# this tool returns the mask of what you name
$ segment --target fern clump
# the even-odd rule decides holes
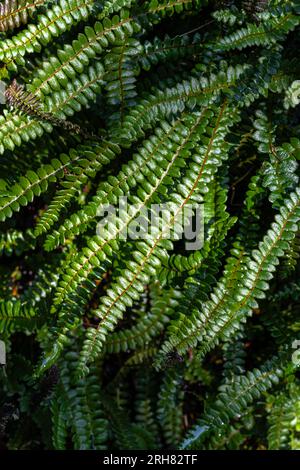
[[[176,449],[300,449],[299,420],[300,387],[298,369],[300,362],[299,284],[300,210],[299,163],[300,154],[299,79],[300,3],[296,0],[243,1],[171,0],[84,0],[3,0],[0,6],[0,75],[1,83],[0,146],[0,253],[1,257],[0,308],[0,447],[4,449],[93,449],[97,450]],[[164,215],[157,224],[158,212]]]

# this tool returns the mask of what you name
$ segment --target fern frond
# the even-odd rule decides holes
[[[268,46],[282,40],[289,32],[294,30],[299,25],[299,17],[290,11],[277,16],[271,17],[268,19],[268,23],[264,23],[259,25],[249,23],[246,28],[241,29],[226,37],[226,36],[219,41],[214,48],[217,52],[229,51],[235,49],[241,50],[248,47],[257,46]]]
[[[157,336],[163,331],[164,326],[169,320],[169,314],[178,306],[178,302],[177,298],[180,297],[180,293],[174,289],[170,289],[168,293],[164,292],[163,298],[161,295],[154,299],[150,312],[146,318],[143,317],[130,329],[112,333],[105,344],[105,350],[110,353],[118,353],[121,351],[135,350],[139,348],[144,348]]]
[[[99,15],[100,19],[104,18],[123,9],[129,9],[137,4],[137,0],[105,0],[103,3],[102,9]]]
[[[34,308],[26,303],[16,299],[15,300],[1,301],[0,304],[0,330],[2,333],[6,331],[10,332],[14,331],[30,329],[35,326],[35,322],[36,312]]]
[[[100,169],[114,159],[119,152],[120,151],[117,145],[104,141],[102,145],[94,144],[79,147],[70,151],[70,157],[66,156],[60,158],[69,159],[69,158],[74,159],[77,164],[70,168],[70,173],[64,176],[66,179],[63,184],[64,189],[59,190],[50,205],[48,210],[42,215],[35,228],[34,232],[36,236],[40,235],[45,232],[58,220],[60,212],[65,208],[70,201],[79,191],[83,184],[87,181],[89,177],[94,177]]]
[[[157,406],[159,421],[162,427],[165,440],[168,446],[177,446],[182,437],[183,426],[183,398],[184,394],[182,388],[182,379],[176,370],[173,371],[166,374],[162,383]]]
[[[256,130],[252,137],[259,142],[259,150],[260,152],[269,154],[269,161],[264,161],[262,169],[263,180],[262,182],[263,186],[269,188],[270,192],[269,199],[275,207],[279,205],[283,198],[297,186],[299,179],[296,173],[298,165],[294,155],[294,147],[288,144],[284,144],[281,146],[276,146],[274,133],[275,129],[270,124],[266,115],[261,111],[256,113],[258,118],[254,123]],[[290,152],[286,150],[290,148]]]
[[[26,24],[28,20],[28,17],[34,10],[48,2],[47,0],[4,0],[0,5],[0,32],[3,32],[17,28],[22,24]]]
[[[105,449],[108,429],[108,423],[104,416],[103,406],[98,400],[98,393],[101,389],[97,375],[97,368],[91,369],[91,373],[85,381],[74,383],[74,371],[76,368],[76,360],[77,356],[74,350],[66,353],[65,358],[60,371],[61,381],[60,385],[62,393],[63,404],[67,409],[67,413],[70,419],[69,424],[72,433],[74,437],[74,447],[78,450],[89,450],[93,449],[98,450]],[[54,424],[55,427],[60,426],[60,422],[56,420]],[[61,431],[57,428],[56,433]]]
[[[38,15],[37,23],[33,24],[10,39],[5,39],[0,42],[0,60],[5,63],[8,69],[13,70],[17,69],[16,63],[24,65],[24,56],[29,53],[40,52],[43,46],[47,45],[53,37],[57,37],[69,29],[75,24],[82,20],[86,20],[93,9],[94,0],[60,0],[58,5],[55,5],[44,14]]]
[[[243,338],[243,334],[239,334],[239,336],[226,343],[223,345],[224,355],[224,364],[223,371],[224,381],[229,383],[234,381],[235,377],[244,373],[246,369],[245,364],[246,355],[245,346],[245,342]]]
[[[292,441],[293,437],[292,436],[294,428],[295,417],[297,422],[297,409],[299,402],[299,387],[295,384],[291,384],[288,390],[276,396],[270,397],[269,413],[268,422],[269,426],[268,431],[268,449],[272,450],[291,449]]]
[[[290,107],[296,107],[300,102],[300,82],[299,80],[295,80],[286,91],[286,95],[284,101],[284,106],[287,110]]]
[[[170,60],[178,60],[181,58],[187,59],[187,57],[193,57],[198,55],[203,47],[202,45],[200,36],[197,33],[194,37],[185,36],[170,38],[168,35],[163,39],[156,36],[152,42],[148,41],[144,43],[143,51],[138,58],[142,68],[147,71],[152,67]]]
[[[108,104],[119,107],[117,113],[112,116],[111,120],[115,120],[117,119],[123,121],[124,115],[126,108],[135,104],[135,98],[137,94],[135,87],[136,77],[139,73],[139,69],[137,59],[142,50],[141,44],[136,40],[130,37],[122,46],[114,46],[104,59],[105,69],[106,70],[105,75],[106,85],[105,85]]]
[[[62,128],[73,133],[81,135],[88,139],[95,138],[96,136],[75,123],[56,117],[55,114],[42,112],[37,114],[37,110],[32,110],[35,114],[35,118],[33,119],[29,116],[11,113],[5,110],[0,120],[0,153],[3,154],[6,149],[13,150],[17,147],[21,146],[23,142],[28,142],[42,136],[44,132],[51,133],[53,130],[53,126],[61,127]],[[61,114],[67,115],[70,109],[68,101],[70,101],[70,105],[78,109],[78,103],[77,103],[71,93],[64,103],[64,107],[60,111]],[[83,97],[79,96],[78,98],[81,102],[85,101]],[[82,93],[84,96],[85,87],[82,87]],[[88,86],[93,85],[93,79]]]
[[[142,152],[146,158],[149,151],[155,161],[149,160],[148,166],[140,166],[145,180],[154,164],[158,168],[157,175],[152,177],[150,181],[145,185],[141,186],[142,192],[139,200],[138,189],[136,193],[137,195],[128,201],[134,203],[138,202],[138,206],[132,208],[129,215],[123,221],[119,216],[116,221],[114,230],[108,234],[108,238],[96,236],[90,241],[88,249],[88,256],[80,254],[78,258],[79,263],[75,262],[71,274],[63,280],[62,289],[63,297],[59,292],[54,302],[59,305],[70,289],[74,290],[75,286],[82,283],[93,271],[95,262],[97,266],[111,256],[112,250],[116,249],[118,236],[134,219],[143,208],[147,206],[154,194],[161,187],[162,189],[172,176],[172,170],[177,167],[177,172],[182,165],[186,154],[185,149],[189,150],[191,143],[201,138],[201,134],[207,119],[211,114],[206,110],[202,113],[197,113],[191,118],[189,117],[184,125],[176,126],[176,134],[174,127],[168,137],[169,126],[164,126],[162,130],[165,139],[158,154],[153,154],[151,145],[147,153]],[[162,162],[161,154],[168,156],[167,162]],[[95,255],[100,257],[98,263]],[[177,138],[179,134],[182,138]],[[113,200],[115,199],[115,195],[113,195]],[[68,290],[65,291],[66,286]]]
[[[0,235],[0,253],[1,255],[5,254],[6,256],[10,256],[14,254],[19,255],[25,251],[32,250],[35,246],[35,241],[32,230],[29,230],[25,232],[18,230],[11,230],[4,233]]]
[[[158,21],[157,18],[161,17],[170,16],[176,13],[180,13],[186,10],[192,9],[194,7],[200,7],[205,4],[205,0],[150,0],[145,3],[144,8],[148,15],[150,15],[154,22]]]
[[[299,0],[100,0],[0,0],[0,349],[0,448],[28,450],[129,450],[194,449],[201,450],[300,449],[299,364],[300,245],[299,132]]]
[[[44,165],[35,172],[30,170],[23,176],[11,187],[10,191],[5,193],[4,196],[0,196],[0,220],[3,221],[7,218],[11,217],[15,211],[20,211],[21,206],[25,206],[33,201],[34,197],[40,196],[41,193],[47,191],[48,185],[55,182],[59,179],[66,177],[67,181],[69,176],[68,171],[72,172],[72,170],[76,165],[76,161],[80,161],[79,155],[72,160],[72,156],[63,155],[58,159],[51,160],[51,164]]]
[[[125,196],[129,190],[133,190],[139,184],[147,179],[155,161],[160,162],[159,150],[164,144],[164,142],[173,142],[176,146],[177,134],[183,128],[180,118],[169,123],[166,121],[162,122],[160,127],[155,130],[155,134],[148,139],[136,152],[131,160],[125,165],[123,165],[121,171],[114,177],[109,177],[109,180],[99,184],[95,195],[87,205],[64,222],[57,231],[52,232],[46,239],[45,246],[46,250],[52,250],[57,247],[60,243],[64,244],[66,239],[84,232],[87,228],[89,223],[95,221],[99,207],[106,204],[117,204],[117,196]]]
[[[287,250],[282,263],[280,267],[280,274],[281,278],[284,278],[289,276],[294,271],[295,271],[299,262],[300,254],[300,231],[297,231],[295,237],[291,242],[290,246]]]
[[[202,445],[204,438],[206,438],[211,434],[216,433],[226,428],[232,419],[239,419],[249,404],[256,400],[274,384],[278,384],[279,381],[286,372],[287,363],[278,358],[274,358],[259,368],[254,369],[246,374],[240,376],[236,376],[233,383],[221,385],[214,404],[204,411],[203,415],[193,427],[184,440],[181,445],[181,449],[194,448],[198,448]]]
[[[57,399],[53,400],[51,406],[52,417],[53,429],[53,435],[52,440],[54,449],[59,450],[65,450],[67,445],[66,444],[68,433],[68,428],[66,420],[66,417],[70,417],[65,403],[58,396]]]
[[[135,385],[136,389],[136,421],[138,426],[146,429],[151,432],[152,441],[149,442],[149,448],[154,449],[160,444],[160,437],[157,420],[156,420],[155,397],[154,391],[155,385],[154,376],[150,373],[145,375],[141,374],[137,376]]]
[[[155,237],[150,237],[143,242],[137,242],[136,249],[138,250],[133,252],[134,261],[128,263],[128,267],[123,272],[117,281],[112,286],[108,296],[102,299],[102,305],[97,314],[100,320],[97,329],[86,333],[88,337],[83,349],[82,362],[83,364],[99,354],[104,343],[107,333],[113,329],[116,322],[122,317],[126,307],[132,305],[132,299],[138,299],[143,288],[143,284],[147,283],[161,265],[162,260],[166,257],[165,249],[169,247],[168,241],[163,239],[165,231],[169,229],[167,224],[158,232]],[[219,144],[219,139],[228,132],[228,128],[230,124],[228,115],[225,110],[228,103],[224,103],[217,117],[206,148],[200,150],[200,155],[195,157],[196,167],[192,165],[189,176],[187,176],[185,186],[180,185],[178,192],[173,193],[171,201],[178,206],[174,214],[168,222],[172,224],[178,215],[182,216],[182,208],[188,204],[201,180],[202,177],[207,180],[216,170],[222,158],[226,158],[226,155],[215,154],[215,149]]]
[[[189,81],[186,80],[171,88],[164,90],[158,90],[144,99],[128,113],[125,117],[121,128],[117,126],[112,129],[111,135],[114,140],[122,145],[126,146],[144,136],[145,131],[152,127],[159,120],[171,116],[176,116],[185,109],[193,110],[197,106],[207,106],[214,103],[219,97],[221,90],[225,92],[236,84],[238,80],[248,67],[236,66],[235,68],[229,67],[225,72],[221,71],[218,75],[212,75],[207,78],[203,76],[199,79],[192,77]]]

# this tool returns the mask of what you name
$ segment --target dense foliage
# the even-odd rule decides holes
[[[0,75],[4,91],[0,119],[0,237],[1,269],[0,334],[6,348],[6,364],[0,368],[0,447],[10,449],[300,449],[299,316],[300,193],[298,163],[300,156],[300,67],[298,57],[300,42],[300,2],[296,0],[160,0],[2,0],[0,7]],[[180,217],[182,208],[194,208],[196,203],[203,208],[204,233],[202,247],[189,251],[182,240],[171,240],[163,235]],[[168,201],[181,208],[145,239],[123,239],[120,235],[145,208]],[[118,218],[114,229],[105,234],[96,230],[101,205],[118,205],[119,197],[126,196],[132,212]]]

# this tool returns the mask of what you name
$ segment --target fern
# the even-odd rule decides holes
[[[28,14],[32,14],[35,9],[47,3],[45,0],[37,0],[33,1],[23,0],[5,0],[0,6],[0,31],[3,32],[16,28],[17,28],[22,24],[26,24],[28,20]]]
[[[278,257],[283,255],[298,228],[300,219],[299,215],[300,191],[293,193],[290,199],[286,201],[271,228],[259,245],[258,249],[253,251],[251,258],[240,256],[229,259],[227,268],[224,273],[224,277],[216,287],[209,301],[204,304],[199,312],[195,311],[192,319],[187,320],[184,316],[172,328],[170,339],[162,348],[164,354],[175,347],[181,354],[191,347],[195,347],[201,339],[202,345],[198,354],[202,355],[218,343],[220,339],[226,340],[238,329],[241,321],[258,305],[255,299],[261,299],[265,297],[264,291],[269,288],[268,281],[272,279],[275,267],[278,263]],[[235,286],[238,281],[238,288]]]
[[[268,449],[287,449],[291,448],[295,450],[298,448],[294,446],[294,436],[298,433],[296,428],[298,419],[299,388],[295,384],[291,384],[287,390],[276,397],[270,395],[269,402],[269,415],[268,444]]]
[[[177,445],[181,437],[181,433],[183,417],[182,401],[183,397],[183,392],[181,389],[181,380],[176,377],[176,373],[173,372],[166,375],[160,391],[158,405],[158,413],[160,422],[162,427],[165,440],[168,446]]]
[[[93,8],[94,0],[90,0],[87,2],[76,2],[73,0],[62,0],[57,6],[55,5],[44,14],[39,15],[37,19],[37,24],[33,24],[10,39],[5,39],[0,42],[1,49],[0,58],[4,63],[6,68],[12,71],[17,69],[17,64],[24,65],[24,57],[27,53],[40,52],[43,46],[48,44],[53,36],[56,37],[63,33],[81,20],[87,19]]]

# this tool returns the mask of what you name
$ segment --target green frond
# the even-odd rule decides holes
[[[300,256],[300,231],[297,231],[295,237],[291,242],[286,252],[282,263],[280,267],[280,274],[282,278],[288,277],[290,274],[296,270]]]
[[[236,376],[233,382],[226,384],[220,386],[214,403],[204,411],[202,416],[187,435],[181,445],[181,449],[194,448],[201,448],[204,439],[215,433],[220,432],[227,427],[231,420],[240,418],[250,404],[259,398],[269,389],[275,384],[278,384],[283,375],[286,373],[287,363],[278,358],[274,358],[259,368],[256,368],[244,375]]]
[[[162,427],[164,438],[167,446],[177,446],[181,439],[183,427],[183,400],[184,394],[182,388],[182,379],[180,375],[177,371],[174,370],[165,375],[165,376],[161,386],[157,407],[159,421]]]
[[[173,204],[179,204],[167,224],[154,236],[150,236],[142,242],[136,242],[136,249],[132,254],[134,261],[129,261],[119,278],[111,287],[107,296],[101,299],[102,305],[95,314],[100,321],[96,329],[87,331],[87,340],[83,349],[82,364],[99,355],[108,332],[112,330],[119,319],[123,317],[123,314],[127,307],[132,305],[132,299],[137,300],[143,289],[142,285],[148,283],[166,257],[166,249],[172,248],[170,242],[164,239],[164,233],[170,229],[177,217],[182,216],[182,208],[192,200],[195,190],[202,178],[207,182],[225,156],[217,151],[217,157],[214,151],[223,135],[228,132],[228,126],[232,124],[226,111],[226,103],[224,103],[215,119],[214,127],[211,128],[211,134],[206,147],[199,150],[199,155],[195,155],[194,159],[196,166],[192,163],[189,174],[187,175],[185,185],[180,184],[177,192],[172,193],[170,197]],[[201,114],[194,121],[186,140],[202,121]],[[138,197],[135,201],[141,201]]]
[[[268,22],[258,25],[249,23],[246,27],[239,30],[228,36],[226,36],[220,40],[214,48],[218,52],[228,51],[234,49],[242,50],[241,49],[253,46],[268,46],[282,40],[287,34],[299,25],[299,17],[291,11],[281,12],[277,15],[272,13],[268,19]]]
[[[231,341],[227,342],[223,345],[224,355],[224,364],[223,369],[224,381],[229,383],[235,380],[235,376],[245,373],[246,368],[245,359],[246,359],[245,342],[244,335],[240,334],[238,338],[232,338]]]
[[[77,39],[73,40],[71,44],[66,44],[63,49],[59,49],[56,56],[52,56],[50,60],[46,59],[38,69],[37,74],[28,88],[28,90],[38,96],[41,94],[46,95],[54,91],[58,91],[61,87],[65,88],[70,79],[74,79],[77,75],[82,73],[89,63],[93,59],[100,54],[107,48],[116,43],[124,40],[140,30],[140,25],[130,17],[128,11],[124,11],[118,16],[114,16],[111,21],[107,19],[104,23],[98,21],[92,26],[86,26],[83,33],[79,33]]]
[[[194,310],[191,317],[181,316],[177,322],[171,325],[169,338],[162,347],[161,354],[158,365],[161,363],[163,357],[170,351],[175,349],[182,355],[188,348],[195,347],[201,340],[201,347],[197,354],[201,356],[211,349],[221,340],[227,340],[233,334],[252,312],[258,305],[256,299],[265,299],[265,292],[269,287],[269,281],[273,278],[273,274],[279,262],[278,258],[283,256],[294,237],[299,225],[300,215],[299,209],[300,199],[300,192],[298,188],[281,208],[280,213],[275,216],[275,220],[265,236],[259,244],[259,248],[253,251],[250,259],[237,252],[233,258],[229,259],[223,278],[216,287],[209,300],[203,304],[199,310]]]
[[[134,105],[136,101],[135,98],[137,96],[136,85],[136,77],[140,71],[137,61],[138,56],[141,54],[142,46],[138,41],[132,38],[130,38],[121,46],[116,46],[112,48],[108,54],[106,54],[104,59],[106,88],[106,95],[108,104],[111,105],[113,110],[116,109],[116,114],[113,115],[111,119],[114,120],[122,121],[127,108]]]
[[[160,445],[159,431],[158,424],[156,418],[156,412],[155,401],[156,399],[154,378],[151,372],[148,374],[141,374],[137,376],[135,385],[136,391],[136,422],[140,428],[146,429],[151,432],[152,442],[149,442],[149,448],[156,449],[159,443]]]
[[[158,64],[177,60],[182,58],[192,57],[201,53],[202,48],[200,36],[197,34],[191,37],[184,35],[182,36],[171,38],[168,35],[163,39],[156,36],[152,42],[148,41],[145,42],[143,50],[138,58],[142,68],[147,71],[152,67],[157,66]]]
[[[73,435],[74,441],[74,446],[76,450],[93,449],[98,450],[106,448],[106,442],[108,430],[108,423],[105,417],[103,406],[98,401],[98,393],[102,391],[97,374],[97,368],[93,368],[90,375],[83,381],[74,383],[74,371],[76,368],[76,354],[74,349],[66,353],[64,361],[61,366],[60,371],[60,380],[59,387],[61,387],[61,396],[62,406],[66,409],[66,413],[69,417],[68,427]],[[62,432],[60,420],[56,418],[54,422],[55,433],[59,438],[57,444],[60,445],[60,436]]]
[[[78,263],[75,259],[73,273],[64,279],[62,287],[62,292],[66,285],[70,291],[92,273],[94,268],[111,256],[111,252],[118,246],[118,234],[125,230],[143,208],[147,206],[151,201],[155,192],[159,190],[163,193],[166,183],[169,183],[177,167],[177,173],[184,163],[184,159],[191,154],[189,150],[194,142],[201,138],[201,134],[208,119],[211,115],[210,111],[205,110],[201,113],[196,113],[186,119],[185,126],[179,122],[177,126],[172,128],[168,125],[162,126],[161,135],[165,136],[158,153],[157,139],[151,142],[151,146],[146,146],[146,153],[142,148],[143,162],[141,169],[144,178],[139,178],[141,181],[140,192],[138,188],[136,194],[129,198],[129,203],[134,204],[138,203],[138,206],[132,206],[132,209],[126,219],[117,218],[112,229],[106,239],[103,235],[94,237],[90,242],[86,254],[84,252],[78,256]],[[157,170],[157,174],[147,181],[147,179],[155,160],[163,167]],[[115,202],[115,195],[110,191],[111,196],[108,200],[103,199],[97,203]],[[62,302],[63,298],[60,293],[56,298],[57,305]],[[126,186],[120,190],[120,196],[127,192]],[[167,161],[163,161],[162,155],[168,157]],[[112,179],[113,183],[118,184],[118,179]],[[140,157],[138,154],[136,162],[140,163]],[[133,187],[137,181],[133,178]],[[68,291],[62,293],[64,298]],[[145,165],[145,159],[148,160],[148,165]],[[129,167],[130,174],[132,172],[132,167]],[[174,196],[174,203],[178,199]],[[78,279],[78,272],[82,273]],[[97,262],[97,256],[101,257]],[[123,180],[123,173],[120,175]],[[137,165],[133,165],[134,170]],[[132,185],[131,181],[127,182]],[[177,137],[181,134],[181,138]],[[152,152],[156,149],[156,153]]]
[[[164,292],[163,297],[160,295],[154,298],[150,312],[145,319],[143,316],[133,327],[127,330],[122,330],[119,332],[115,332],[110,335],[105,345],[105,350],[109,353],[118,353],[122,351],[134,350],[146,347],[151,341],[163,331],[165,325],[169,320],[169,314],[178,306],[178,302],[177,298],[181,296],[178,291],[170,289],[168,293]]]
[[[299,385],[295,384],[291,384],[286,392],[283,392],[277,396],[270,396],[269,402],[268,433],[268,449],[273,450],[290,449],[297,450],[297,447],[294,447],[295,440],[294,437],[297,433],[299,425],[298,423],[299,419]]]
[[[135,141],[144,136],[144,132],[155,124],[159,120],[171,116],[176,116],[186,108],[192,110],[197,106],[207,106],[215,102],[223,90],[224,92],[234,86],[247,67],[239,66],[235,68],[229,67],[225,72],[221,71],[218,75],[213,75],[207,78],[203,76],[199,79],[193,77],[189,80],[184,81],[173,87],[165,90],[157,90],[155,94],[150,94],[148,98],[143,100],[129,111],[128,115],[124,119],[121,128],[117,126],[112,131],[112,138],[124,146],[130,142]]]
[[[65,403],[57,396],[57,399],[52,401],[52,407],[51,407],[53,427],[53,437],[52,437],[54,449],[59,450],[65,450],[67,445],[66,442],[68,434],[68,428],[66,420],[66,417],[71,418],[67,411]]]
[[[2,255],[4,254],[8,256],[15,254],[19,255],[25,251],[35,248],[35,241],[32,230],[29,230],[25,232],[18,230],[10,230],[0,235],[0,254]]]
[[[106,17],[123,9],[128,9],[136,5],[137,1],[138,0],[105,0],[103,3],[102,9],[100,15],[99,13],[99,18],[101,19]]]
[[[299,80],[295,80],[286,91],[286,95],[284,101],[284,107],[288,109],[290,107],[296,107],[300,102],[300,82]]]
[[[5,0],[0,6],[0,32],[3,32],[17,28],[22,24],[26,24],[28,20],[28,16],[32,14],[36,9],[48,2],[45,0]]]
[[[51,41],[53,37],[57,37],[69,29],[75,24],[82,20],[87,20],[89,15],[92,11],[95,0],[60,0],[57,6],[55,5],[43,14],[37,16],[37,23],[29,26],[10,39],[5,39],[0,42],[0,59],[6,66],[9,70],[16,70],[18,64],[23,64],[25,54],[38,52]]]
[[[264,161],[262,169],[263,180],[262,185],[270,189],[269,199],[275,207],[295,188],[299,181],[297,173],[298,164],[294,155],[294,147],[290,144],[286,143],[281,146],[277,146],[275,142],[275,130],[264,113],[261,111],[256,113],[258,118],[254,123],[255,128],[256,130],[253,136],[259,143],[258,149],[261,153],[269,155],[269,161]]]
[[[206,0],[150,0],[146,2],[144,7],[145,11],[153,17],[153,21],[155,22],[157,17],[171,16],[175,13],[179,13],[195,8],[199,8],[203,6],[206,2]]]
[[[71,158],[75,160],[76,164],[70,167],[65,177],[65,181],[62,183],[63,189],[58,190],[52,202],[49,207],[41,217],[36,226],[34,232],[36,236],[40,235],[45,232],[58,220],[60,213],[67,205],[78,193],[83,185],[87,182],[88,178],[93,178],[101,168],[109,163],[119,152],[118,146],[105,141],[102,145],[94,144],[79,147],[70,151],[70,156],[65,155],[60,158]]]
[[[60,243],[64,244],[67,238],[84,232],[87,228],[89,223],[94,221],[100,208],[106,204],[116,204],[118,200],[117,196],[126,196],[127,192],[136,188],[139,183],[146,181],[155,161],[160,162],[161,158],[158,152],[161,146],[168,144],[174,146],[178,144],[177,134],[183,127],[179,118],[170,123],[163,121],[160,127],[156,129],[155,134],[148,139],[134,154],[132,159],[125,165],[123,165],[121,171],[115,176],[110,176],[107,181],[100,183],[95,194],[91,200],[87,205],[64,222],[57,231],[52,232],[47,238],[45,245],[47,250],[51,250],[57,247]]]
[[[34,321],[36,316],[36,312],[34,308],[29,305],[28,306],[24,303],[19,300],[15,299],[15,300],[0,301],[0,330],[2,333],[6,331],[13,331],[23,329],[31,329],[31,327],[35,325]]]
[[[67,82],[66,86],[62,89],[53,93],[51,96],[46,95],[43,105],[45,113],[49,113],[53,114],[60,119],[64,119],[68,116],[72,116],[83,108],[89,107],[101,90],[101,84],[104,83],[104,69],[100,62],[94,62],[88,67],[84,69],[83,73],[79,75],[73,80]]]

